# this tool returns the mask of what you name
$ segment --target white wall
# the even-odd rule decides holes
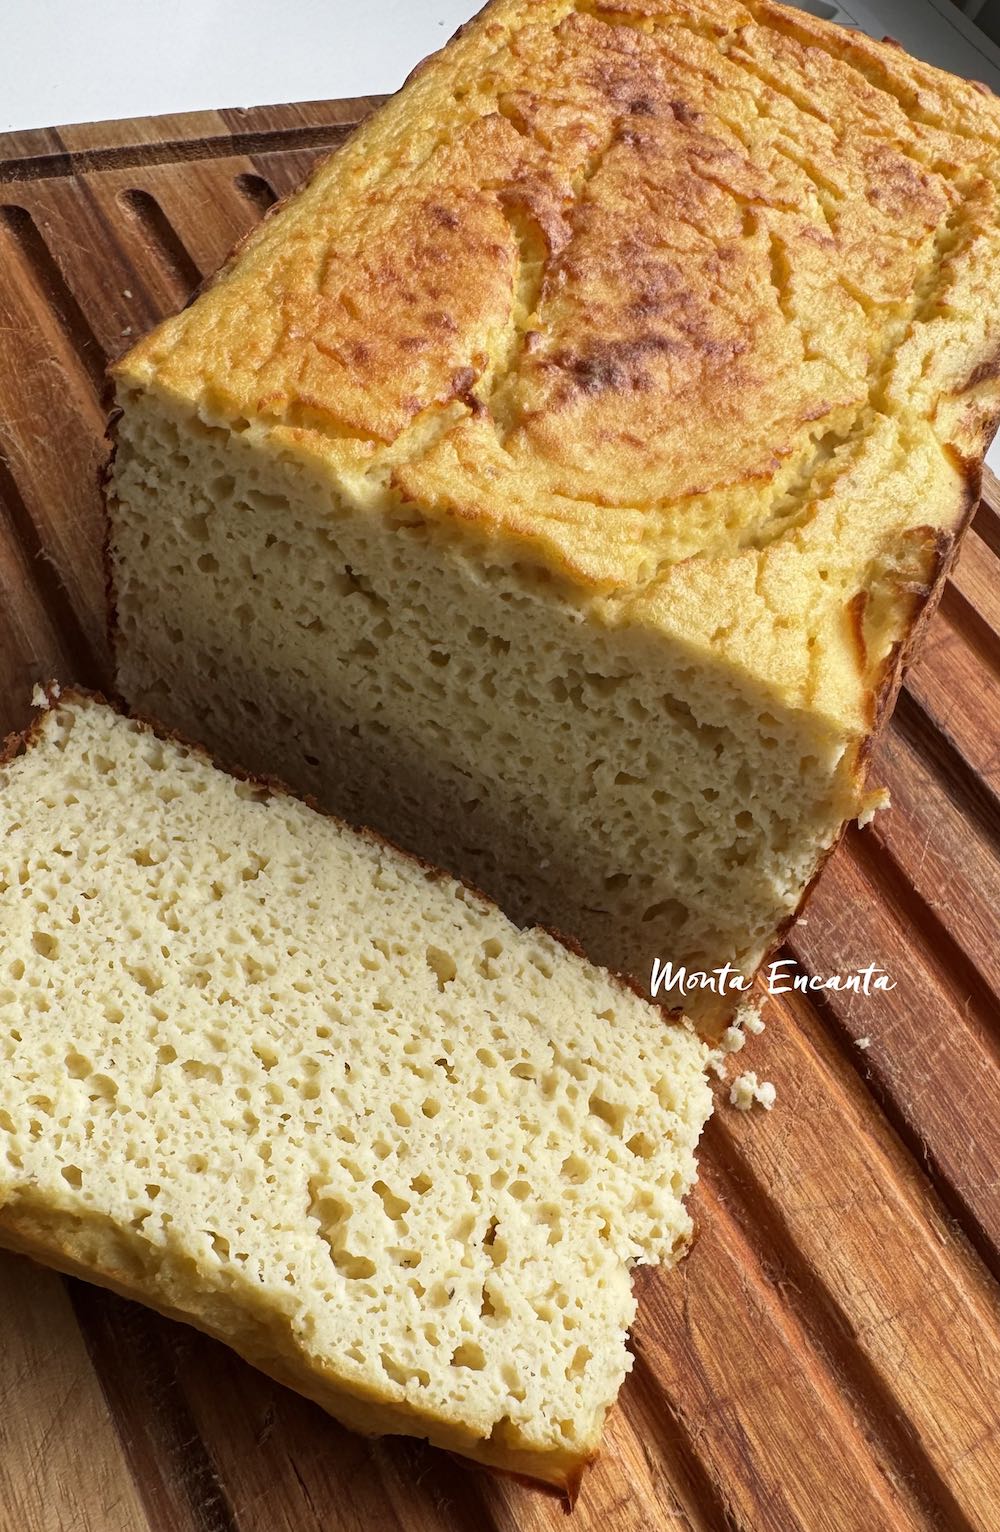
[[[441,46],[478,5],[476,0],[239,0],[0,0],[0,130],[229,106],[247,106],[385,92],[396,89],[419,58]]]

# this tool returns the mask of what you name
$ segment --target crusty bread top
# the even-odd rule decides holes
[[[383,509],[402,498],[502,559],[544,570],[606,620],[648,623],[761,679],[792,706],[811,706],[854,728],[869,724],[879,682],[974,495],[973,470],[1000,404],[996,375],[1000,321],[1000,103],[985,90],[913,61],[901,51],[763,0],[497,0],[314,176],[308,187],[262,227],[199,302],[140,344],[118,367],[120,383],[150,385],[318,464],[352,502]]]

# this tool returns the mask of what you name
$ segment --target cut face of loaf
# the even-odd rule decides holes
[[[481,885],[514,915],[570,930],[594,957],[647,982],[655,957],[689,970],[754,969],[789,920],[845,820],[862,810],[869,737],[888,708],[920,619],[932,607],[976,492],[977,467],[1000,403],[996,354],[1000,324],[1000,104],[983,92],[857,35],[761,0],[645,0],[634,6],[497,0],[252,237],[211,288],[119,363],[117,449],[109,504],[120,685],[125,695],[247,765],[275,772]]]
[[[64,694],[36,723],[21,753],[0,768],[0,1242],[190,1320],[363,1432],[408,1432],[481,1461],[570,1487],[597,1447],[602,1421],[631,1363],[624,1341],[635,1310],[629,1267],[678,1257],[691,1235],[682,1200],[695,1178],[694,1148],[710,1106],[702,1043],[542,931],[520,932],[478,894],[281,793],[219,772],[205,757],[90,699]]]
[[[370,825],[488,891],[519,923],[540,920],[571,932],[595,960],[646,982],[656,956],[704,970],[726,960],[751,972],[780,921],[792,913],[823,849],[855,806],[855,762],[829,724],[780,705],[634,626],[610,628],[520,572],[482,563],[467,549],[387,516],[349,509],[299,463],[274,456],[256,430],[236,435],[155,398],[130,394],[118,430],[114,507],[119,687],[133,704],[206,741],[220,757],[286,779],[351,821]]]

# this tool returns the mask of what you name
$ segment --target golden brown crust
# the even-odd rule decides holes
[[[972,460],[959,463],[965,481],[964,502],[952,530],[928,529],[932,546],[931,567],[924,583],[911,591],[913,606],[903,640],[895,643],[883,663],[882,674],[875,692],[873,729],[862,745],[862,759],[866,760],[881,730],[892,713],[897,696],[924,632],[940,601],[946,580],[959,554],[962,538],[973,518],[980,502],[982,482],[982,460]]]
[[[874,748],[894,708],[897,696],[924,631],[938,604],[948,575],[958,555],[963,535],[978,508],[981,484],[981,464],[964,464],[966,479],[966,505],[961,521],[954,533],[934,532],[932,538],[934,551],[932,571],[924,584],[910,594],[913,602],[909,624],[903,641],[894,643],[883,662],[881,679],[872,697],[871,729],[861,741],[858,749],[855,776],[859,804]],[[761,972],[780,947],[810,901],[828,860],[839,847],[851,820],[845,820],[832,844],[824,850],[794,910],[779,926],[756,971]],[[859,593],[856,619],[859,648],[864,651],[863,622],[865,601]]]
[[[900,51],[763,0],[494,0],[249,240],[192,308],[160,328],[116,367],[120,390],[146,386],[186,400],[212,420],[246,420],[270,447],[302,458],[342,496],[378,510],[403,498],[482,556],[543,568],[598,619],[653,627],[858,735],[869,728],[889,648],[904,641],[913,603],[883,613],[883,651],[856,642],[866,582],[918,524],[955,536],[964,515],[964,487],[943,449],[972,457],[1000,400],[995,364],[1000,302],[1000,102]]]

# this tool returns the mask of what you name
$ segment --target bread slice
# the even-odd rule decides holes
[[[654,957],[691,970],[754,969],[793,914],[846,819],[865,809],[868,746],[977,499],[979,462],[1000,408],[1000,103],[982,89],[911,60],[898,48],[759,0],[496,0],[249,239],[211,288],[117,365],[120,418],[110,504],[119,683],[129,700],[468,877],[516,916],[569,929],[596,959],[648,981]]]
[[[81,694],[63,693],[37,720],[21,751],[0,769],[0,1241],[197,1325],[361,1431],[412,1433],[483,1462],[572,1490],[631,1362],[625,1339],[635,1311],[629,1268],[679,1257],[692,1231],[682,1200],[695,1178],[694,1148],[710,1107],[703,1043],[541,929],[522,933],[478,893],[273,788],[218,771],[204,755]]]

